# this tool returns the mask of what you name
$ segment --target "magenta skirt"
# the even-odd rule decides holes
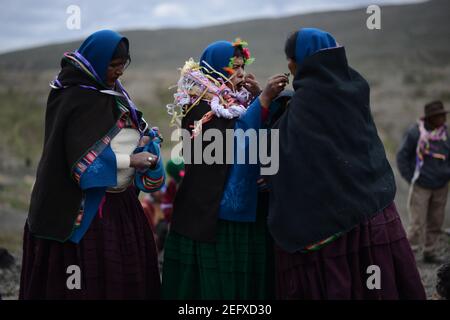
[[[275,248],[276,260],[276,287],[278,299],[325,299],[329,300],[352,299],[390,300],[401,299],[426,299],[425,291],[416,264],[415,259],[394,203],[369,220],[356,227],[330,244],[315,252],[290,254],[277,247]],[[379,274],[378,282],[374,277]],[[376,266],[373,270],[368,266]],[[375,270],[378,266],[379,273]]]
[[[122,193],[107,193],[102,216],[97,215],[82,240],[77,244],[69,242],[63,243],[34,237],[25,224],[22,269],[19,299],[160,299],[160,282],[155,241],[134,188],[130,187]],[[81,275],[81,289],[67,287],[67,280],[73,273],[67,274],[67,268],[71,265],[79,266]],[[68,280],[73,286],[75,282]]]

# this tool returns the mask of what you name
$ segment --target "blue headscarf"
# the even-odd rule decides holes
[[[208,65],[212,67],[216,71],[221,73],[227,76],[227,72],[223,69],[229,65],[231,59],[234,55],[235,48],[231,42],[225,41],[218,41],[211,44],[205,49],[200,58],[200,65],[206,68],[211,71]],[[211,73],[210,75],[217,79],[220,77],[217,73]]]
[[[330,48],[337,47],[337,44],[333,36],[326,32],[319,29],[313,28],[304,28],[299,30],[296,40],[295,53],[295,60],[298,66],[303,62],[305,58],[312,55],[320,50]]]
[[[77,51],[79,53],[89,62],[104,83],[106,80],[107,70],[108,66],[119,43],[120,43],[123,39],[128,49],[129,45],[128,39],[117,32],[110,30],[101,30],[90,35],[81,45]]]

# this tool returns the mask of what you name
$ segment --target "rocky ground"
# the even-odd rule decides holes
[[[435,288],[437,279],[436,277],[437,271],[441,265],[431,264],[427,264],[422,261],[422,257],[420,254],[416,254],[416,259],[418,268],[426,291],[427,297],[429,299],[435,298]],[[443,259],[448,262],[450,262],[450,236],[444,233],[439,240],[438,251],[438,255]]]
[[[12,300],[18,298],[19,290],[20,277],[21,265],[21,252],[16,253],[11,255],[14,257],[14,261],[12,265],[6,268],[0,268],[0,294],[2,299],[7,300]]]

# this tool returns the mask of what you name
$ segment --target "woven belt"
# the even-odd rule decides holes
[[[119,189],[107,189],[106,192],[109,193],[121,193],[127,190],[129,188],[127,187]]]

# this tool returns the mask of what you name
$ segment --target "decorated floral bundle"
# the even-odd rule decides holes
[[[211,111],[205,114],[197,124],[193,131],[193,136],[196,136],[201,130],[201,125],[210,120],[213,116],[230,119],[238,117],[244,113],[250,102],[252,97],[249,91],[243,87],[237,89],[232,86],[230,88],[227,84],[231,83],[231,79],[234,75],[233,65],[235,60],[234,56],[230,61],[229,65],[223,69],[228,72],[228,77],[214,69],[204,61],[205,67],[194,61],[192,58],[185,62],[184,66],[180,69],[180,77],[177,84],[177,90],[174,96],[174,102],[166,106],[168,114],[172,116],[171,125],[180,125],[180,120],[202,100],[207,101],[211,107]],[[250,53],[247,47],[247,43],[237,39],[232,46],[243,46],[243,51],[245,64],[251,64],[255,58],[251,58]],[[220,75],[219,80],[214,77],[214,75]]]

